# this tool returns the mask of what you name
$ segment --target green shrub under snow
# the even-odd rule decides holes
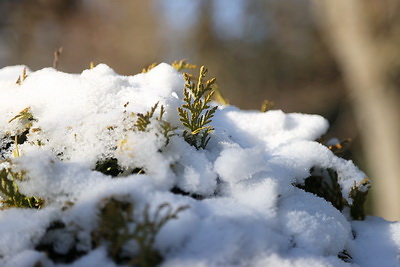
[[[2,207],[0,214],[0,263],[7,266],[51,266],[59,264],[78,266],[100,265],[167,266],[338,266],[354,264],[370,266],[378,262],[393,266],[397,264],[397,254],[400,244],[400,224],[365,216],[363,208],[370,182],[353,163],[336,155],[339,144],[316,142],[328,129],[328,122],[318,115],[286,114],[279,110],[272,110],[266,101],[262,111],[243,111],[235,107],[213,101],[213,97],[223,99],[213,80],[206,77],[207,71],[203,66],[189,75],[180,73],[195,67],[182,61],[172,64],[155,64],[135,76],[120,76],[103,63],[80,74],[67,74],[48,68],[33,72],[23,72],[23,66],[8,67],[0,70],[0,188]]]

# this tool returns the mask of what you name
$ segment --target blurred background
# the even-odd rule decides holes
[[[350,79],[355,75],[352,66],[340,52],[341,41],[334,29],[352,27],[353,20],[343,25],[342,16],[354,17],[366,25],[368,40],[361,39],[360,45],[378,42],[388,43],[388,37],[397,36],[389,41],[395,48],[398,43],[400,23],[400,7],[397,0],[363,0],[361,11],[352,10],[359,7],[344,7],[344,11],[328,0],[271,0],[152,0],[146,1],[130,0],[0,0],[0,68],[9,65],[24,64],[33,70],[53,66],[53,54],[56,49],[63,47],[57,67],[61,71],[78,73],[89,67],[89,62],[109,64],[118,74],[134,75],[153,62],[170,62],[186,58],[188,62],[208,67],[211,77],[217,77],[219,87],[230,103],[243,109],[259,109],[265,98],[275,103],[274,109],[281,109],[286,112],[295,112],[320,114],[329,120],[331,127],[328,137],[336,137],[342,140],[348,138],[353,140],[348,156],[377,183],[380,172],[375,170],[371,161],[376,161],[383,156],[375,150],[369,151],[371,139],[365,138],[363,132],[370,132],[361,121],[357,99],[360,92],[353,89],[359,86]],[[396,202],[395,207],[386,211],[387,204],[369,204],[368,213],[381,215],[389,219],[400,219],[400,200],[390,199],[390,203]],[[400,71],[389,71],[382,76],[390,78],[392,85],[400,80]],[[391,49],[392,65],[396,65],[400,50]],[[380,201],[380,194],[375,194],[370,199]],[[393,176],[400,180],[399,173],[392,170]],[[376,58],[375,54],[363,54],[368,58]],[[389,112],[397,121],[399,114]],[[391,142],[392,146],[399,150],[398,143]],[[337,10],[337,14],[329,14],[330,10]],[[396,183],[389,185],[396,189]]]

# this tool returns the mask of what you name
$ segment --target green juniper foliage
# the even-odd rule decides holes
[[[118,263],[128,263],[132,265],[144,267],[149,266],[155,266],[162,262],[162,255],[154,248],[155,238],[162,227],[169,221],[173,219],[177,219],[178,214],[188,208],[186,205],[173,210],[170,204],[166,203],[162,204],[156,209],[155,214],[151,217],[148,204],[144,209],[140,220],[138,214],[135,214],[135,205],[130,201],[124,201],[113,198],[104,200],[106,203],[100,212],[98,228],[92,232],[92,237],[95,247],[106,244],[109,256]],[[138,248],[138,252],[133,255],[127,255],[126,248],[130,241],[134,241]]]
[[[300,188],[303,189],[307,192],[309,192],[321,197],[332,203],[334,207],[341,211],[344,207],[347,201],[342,197],[341,188],[338,182],[338,176],[336,171],[330,168],[324,169],[313,167],[310,171],[311,175],[304,180],[304,185],[296,185]]]
[[[266,112],[270,110],[274,107],[274,102],[271,101],[267,99],[265,99],[262,104],[261,107],[260,111],[262,112]]]
[[[204,80],[207,70],[203,65],[200,69],[200,74],[196,85],[192,82],[193,76],[187,73],[184,73],[184,77],[186,82],[184,90],[184,98],[185,104],[178,108],[178,111],[182,125],[188,129],[183,131],[183,136],[188,143],[194,146],[198,149],[206,147],[210,139],[209,135],[213,130],[212,126],[208,125],[213,117],[217,107],[211,107],[209,104],[213,95],[215,94],[219,102],[225,105],[229,102],[224,98],[215,83],[216,79],[214,78],[207,80],[204,84]],[[146,114],[138,114],[138,120],[135,125],[139,131],[145,131],[146,127],[150,124],[150,120],[156,110],[158,103]],[[161,119],[164,111],[163,106],[161,106],[160,118],[158,120],[162,122],[161,127],[163,130],[163,134],[166,138],[168,143],[171,136],[175,135],[174,131],[175,129],[168,123]],[[186,60],[182,60],[178,61],[175,61],[171,64],[178,72],[186,69],[194,69],[198,66],[186,62]],[[158,65],[158,63],[154,63],[143,69],[141,73],[146,73],[156,66]]]
[[[331,202],[334,207],[341,211],[346,207],[350,208],[350,215],[355,220],[362,220],[365,218],[364,207],[370,183],[368,178],[366,178],[358,185],[355,183],[350,192],[349,193],[349,198],[353,200],[351,204],[342,196],[341,187],[338,181],[338,175],[336,171],[330,168],[324,169],[313,167],[310,171],[311,175],[305,179],[304,185],[295,185],[299,188],[323,198],[328,201]],[[366,189],[364,192],[362,188]]]
[[[156,63],[153,63],[145,68],[142,69],[142,73],[146,73],[148,72],[159,64],[160,63],[154,62]]]
[[[197,68],[197,66],[193,64],[187,63],[186,60],[176,60],[170,65],[173,67],[178,71],[181,71],[187,69],[193,69]],[[156,63],[153,63],[147,67],[142,69],[142,73],[146,73],[148,72],[159,64],[160,63],[154,62]]]
[[[150,125],[151,121],[158,106],[159,102],[157,102],[151,109],[144,114],[138,113],[137,116],[138,118],[134,126],[138,131],[143,131],[143,132],[147,130],[148,125]],[[159,116],[154,120],[158,121],[160,126],[162,135],[166,138],[166,144],[170,143],[169,142],[170,137],[174,136],[175,135],[174,130],[177,128],[175,128],[169,123],[163,120],[163,115],[165,114],[165,110],[163,105],[162,104],[160,108],[160,112]]]
[[[33,122],[37,121],[32,114],[30,107],[27,107],[14,117],[7,122],[10,123],[16,120],[23,126],[21,130],[16,131],[14,137],[13,135],[14,143],[16,147],[14,151],[14,156],[17,157],[19,156],[18,151],[18,144],[23,144],[27,139],[28,134],[31,132],[35,132],[40,131],[40,128],[37,128],[31,129]],[[36,140],[38,141],[38,145],[41,145],[41,140]]]
[[[170,65],[173,67],[178,71],[181,71],[187,69],[193,69],[197,68],[197,66],[193,64],[187,63],[186,60],[182,60],[178,61],[176,60]]]
[[[215,83],[215,78],[209,80],[204,83],[203,81],[208,70],[203,66],[200,70],[197,86],[191,82],[192,76],[185,73],[184,75],[186,82],[184,90],[185,99],[184,97],[185,104],[178,108],[181,123],[188,129],[183,131],[183,136],[186,141],[197,148],[205,148],[210,139],[209,135],[213,129],[209,124],[217,108],[217,107],[211,108],[209,104],[215,91],[212,87]],[[160,134],[165,137],[165,145],[168,145],[171,137],[176,135],[175,131],[177,128],[172,126],[169,122],[162,120],[166,110],[161,104],[159,114],[155,119],[154,116],[159,106],[159,101],[145,113],[131,114],[131,117],[136,115],[137,118],[132,128],[128,129],[133,131],[146,132],[150,124],[155,121],[159,123],[157,126],[159,131],[156,135]],[[114,177],[118,176],[125,171],[118,165],[118,160],[114,158],[101,159],[96,163],[95,170]],[[197,65],[190,64],[183,60],[172,62],[172,66],[179,71],[186,69],[194,69]],[[146,72],[158,65],[154,63],[147,68],[142,71]],[[133,173],[143,173],[143,168],[135,168],[140,170]],[[14,118],[15,119],[22,116],[23,112]],[[126,141],[125,139],[121,141],[122,146]],[[128,102],[123,106],[125,107],[130,103]],[[28,111],[29,109],[23,110]]]
[[[168,122],[164,120],[163,119],[163,115],[165,114],[165,110],[163,105],[161,105],[160,109],[160,113],[158,118],[157,119],[160,123],[162,134],[166,139],[166,144],[164,145],[168,145],[169,141],[172,136],[176,135],[175,133],[176,127],[174,127]]]
[[[216,80],[215,78],[208,80],[204,83],[204,79],[207,73],[207,70],[203,65],[200,69],[200,74],[196,85],[191,81],[191,77],[185,73],[184,76],[186,82],[184,90],[184,96],[183,100],[185,104],[178,108],[178,113],[183,126],[188,129],[183,131],[183,136],[188,143],[194,146],[198,149],[203,148],[204,150],[210,139],[209,135],[213,130],[212,126],[207,125],[210,123],[213,116],[218,107],[217,106],[213,107],[210,106],[211,98],[214,93],[212,87]]]
[[[3,205],[2,209],[3,208],[10,208],[14,207],[21,208],[31,208],[40,209],[44,204],[44,200],[40,198],[33,196],[29,197],[21,193],[20,193],[18,185],[16,180],[22,181],[24,173],[22,172],[14,172],[9,168],[3,168],[0,172],[0,191],[2,195],[5,199],[0,201]]]
[[[144,114],[138,113],[137,116],[138,118],[134,126],[135,126],[137,130],[145,132],[147,128],[147,126],[152,122],[150,121],[154,114],[158,106],[159,102],[158,102],[152,107],[151,107],[150,111],[147,111],[146,114]]]
[[[146,204],[143,209],[138,210],[134,202],[128,197],[119,195],[103,199],[99,210],[97,224],[91,234],[92,245],[87,249],[94,249],[104,245],[110,258],[118,264],[138,266],[156,266],[163,262],[163,255],[155,248],[156,238],[161,229],[170,221],[178,218],[179,213],[186,210],[189,206],[181,206],[174,209],[170,204],[165,203],[153,208]],[[183,127],[183,137],[186,142],[198,149],[205,149],[209,141],[213,128],[210,124],[218,107],[210,104],[212,96],[224,104],[228,103],[222,96],[217,86],[215,77],[205,81],[207,70],[203,65],[199,71],[197,82],[193,82],[194,76],[184,73],[185,85],[183,89],[183,103],[178,109],[178,115]],[[369,187],[369,179],[364,179],[359,185],[355,182],[348,195],[352,201],[348,201],[343,197],[338,174],[335,169],[314,167],[310,171],[310,175],[303,183],[294,186],[324,198],[340,211],[349,211],[351,216],[354,220],[363,220],[365,216],[364,207]],[[77,231],[61,221],[55,221],[48,228],[44,237],[35,248],[38,251],[44,251],[54,262],[73,262],[87,252],[78,250]],[[44,200],[35,196],[26,196],[19,191],[19,183],[25,179],[24,171],[16,171],[10,159],[6,159],[7,165],[0,170],[0,210],[13,207],[38,209],[44,206]],[[132,131],[136,133],[152,134],[165,137],[165,147],[169,144],[170,138],[176,134],[176,128],[163,119],[166,112],[164,106],[158,102],[145,113],[129,114],[128,123],[123,123],[124,132]],[[24,143],[28,135],[41,130],[32,126],[36,120],[31,112],[31,108],[27,107],[8,121],[17,127],[12,133],[7,133],[0,141],[0,157],[8,158],[13,144],[15,144],[14,156],[19,157],[18,144]],[[129,166],[129,170],[123,169],[119,164],[116,157],[102,155],[96,164],[95,170],[114,177],[132,174],[143,174],[148,171],[139,166]],[[62,242],[66,234],[73,236],[75,241],[68,251],[63,254],[56,251],[58,241]],[[349,144],[349,140],[328,148],[337,156],[342,156]],[[173,67],[178,71],[197,68],[196,66],[188,63],[184,60],[172,62]],[[188,195],[198,200],[202,200],[206,197],[186,192],[177,187],[172,187],[171,192],[175,194]],[[344,250],[337,256],[346,261],[351,262],[351,256]],[[261,111],[266,113],[272,106],[272,102],[264,101]],[[16,83],[21,85],[27,76],[25,70]],[[142,71],[147,72],[158,64],[153,64]],[[106,128],[111,131],[119,125]],[[121,145],[128,141],[124,139],[120,141]],[[38,145],[43,145],[42,141],[38,140]],[[119,147],[115,145],[114,151]]]
[[[173,219],[177,219],[179,213],[189,208],[186,206],[181,206],[174,210],[169,203],[164,203],[158,206],[154,216],[150,216],[149,212],[149,208],[148,204],[143,211],[143,219],[139,222],[136,223],[135,229],[133,233],[133,238],[138,244],[140,249],[140,253],[137,257],[133,259],[131,263],[138,264],[141,266],[153,266],[161,261],[157,262],[153,261],[154,256],[156,256],[156,252],[153,247],[154,247],[155,240],[156,236],[162,227],[169,221]]]
[[[349,158],[347,157],[346,156],[351,153],[349,153],[349,149],[351,145],[352,141],[350,138],[348,138],[336,144],[327,146],[336,156],[344,158]]]
[[[310,176],[304,180],[304,184],[301,185],[297,184],[296,186],[306,191],[317,195],[332,203],[333,206],[342,212],[347,207],[350,211],[350,216],[355,220],[364,220],[365,216],[364,208],[370,186],[370,180],[366,177],[359,185],[355,182],[349,193],[348,197],[352,200],[350,204],[342,195],[342,189],[338,181],[339,179],[338,174],[334,169],[328,168],[326,169],[322,168],[314,167],[310,169]],[[327,146],[336,156],[343,157],[350,153],[348,151],[351,144],[351,139],[346,139],[336,144]],[[317,142],[324,143],[324,136]]]
[[[22,181],[24,177],[25,172],[15,172],[11,169],[12,165],[10,163],[11,167],[3,167],[0,171],[0,192],[4,200],[0,201],[3,205],[2,208],[9,208],[13,207],[22,208],[33,208],[40,209],[44,204],[44,200],[35,196],[30,197],[20,193],[17,181]],[[15,148],[13,154],[15,158],[20,156],[18,145],[26,141],[26,136],[29,132],[32,125],[32,121],[36,121],[33,116],[30,110],[30,107],[28,107],[23,110],[17,115],[8,121],[10,123],[15,120],[17,120],[24,125],[23,132],[15,133],[14,140]],[[26,70],[24,70],[23,79],[27,78],[26,77]]]
[[[367,199],[368,190],[363,191],[359,190],[361,188],[359,187],[364,187],[369,188],[370,186],[370,182],[368,178],[366,178],[361,182],[360,186],[358,186],[355,181],[354,184],[349,193],[349,196],[353,201],[352,205],[350,205],[350,211],[351,215],[354,220],[364,220],[365,216],[364,205]]]
[[[160,106],[160,112],[158,117],[153,118],[156,110],[157,110],[159,103],[158,101],[152,108],[144,114],[140,113],[136,114],[137,119],[133,126],[128,130],[135,131],[144,132],[148,131],[148,126],[154,121],[158,123],[158,134],[156,131],[156,137],[160,134],[165,137],[165,145],[168,145],[171,137],[175,135],[175,128],[168,122],[162,119],[164,114],[165,114],[165,110],[163,105]],[[115,177],[123,174],[125,170],[122,167],[118,165],[118,159],[111,157],[103,159],[99,159],[96,163],[94,170],[101,172],[106,175],[111,175],[109,176]],[[130,174],[144,174],[143,168],[134,168]],[[126,141],[126,138],[121,141],[122,146]],[[113,130],[112,125],[107,129]],[[130,116],[134,116],[133,112]]]
[[[30,122],[36,120],[34,119],[32,114],[30,110],[30,107],[28,107],[23,110],[17,115],[10,120],[9,121],[8,123],[10,123],[15,120],[17,119],[21,121],[26,119],[27,120]],[[27,128],[30,128],[31,124],[27,124]]]

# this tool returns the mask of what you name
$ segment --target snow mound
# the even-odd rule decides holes
[[[4,203],[0,215],[0,266],[113,266],[136,263],[140,265],[146,244],[150,252],[144,259],[151,261],[157,258],[161,266],[345,266],[355,264],[363,266],[397,266],[400,246],[400,224],[369,217],[364,221],[352,221],[351,216],[354,188],[366,192],[365,175],[351,162],[338,157],[327,147],[316,140],[328,130],[328,122],[318,115],[289,114],[276,110],[266,112],[244,111],[232,106],[219,106],[211,123],[214,130],[205,149],[197,149],[186,142],[182,134],[184,128],[179,119],[177,108],[183,105],[183,90],[185,83],[183,75],[164,62],[147,72],[131,76],[120,76],[106,65],[101,64],[80,74],[67,74],[51,68],[27,72],[28,76],[19,85],[15,82],[23,72],[24,65],[0,69],[0,168],[14,174],[21,174],[21,180],[15,181],[21,194],[41,200],[41,209],[7,208],[7,193],[2,190],[0,195]],[[305,189],[307,179],[318,174],[317,170],[326,171],[336,179],[343,207],[339,208],[324,198]],[[137,118],[153,109],[154,113],[144,131],[137,129]],[[164,131],[168,125],[169,136]]]

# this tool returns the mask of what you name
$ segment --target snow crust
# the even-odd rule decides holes
[[[183,129],[176,110],[182,103],[183,76],[170,65],[163,63],[148,72],[131,76],[120,76],[104,63],[78,74],[68,74],[49,68],[30,72],[20,86],[15,83],[25,66],[6,67],[0,70],[0,137],[20,134],[22,125],[18,119],[10,121],[28,106],[34,118],[31,129],[41,129],[28,134],[26,142],[18,146],[21,156],[12,160],[16,168],[25,172],[27,179],[19,184],[21,193],[46,199],[42,210],[10,209],[0,211],[0,266],[31,266],[39,261],[43,266],[117,266],[108,256],[105,246],[91,249],[91,233],[98,223],[100,201],[113,196],[123,196],[132,199],[139,208],[149,204],[154,207],[166,202],[174,207],[189,206],[177,219],[170,220],[157,235],[155,246],[164,257],[163,266],[389,266],[399,266],[400,224],[372,217],[360,222],[353,221],[322,198],[298,188],[293,184],[302,184],[309,175],[312,167],[331,168],[337,171],[343,196],[349,200],[348,195],[354,183],[359,184],[366,176],[352,162],[336,157],[326,146],[314,141],[328,131],[329,124],[325,119],[317,115],[289,114],[276,110],[266,112],[244,111],[232,106],[220,106],[213,119],[214,132],[206,149],[197,150],[188,144],[180,134]],[[55,237],[54,245],[61,253],[76,242],[84,254],[72,263],[55,263],[44,253],[35,248],[53,221],[61,221],[75,230],[75,241],[67,232]],[[176,128],[176,134],[167,141],[153,120],[147,132],[132,131],[138,113],[146,113],[157,102],[165,108],[164,120]],[[97,162],[113,157],[124,170],[120,177],[113,178],[94,170]],[[2,159],[12,158],[13,145],[2,151]],[[338,258],[338,254],[345,251],[353,257],[346,262]],[[144,174],[131,173],[136,168],[144,169]],[[178,187],[184,195],[172,191]],[[154,116],[160,116],[157,108]]]

